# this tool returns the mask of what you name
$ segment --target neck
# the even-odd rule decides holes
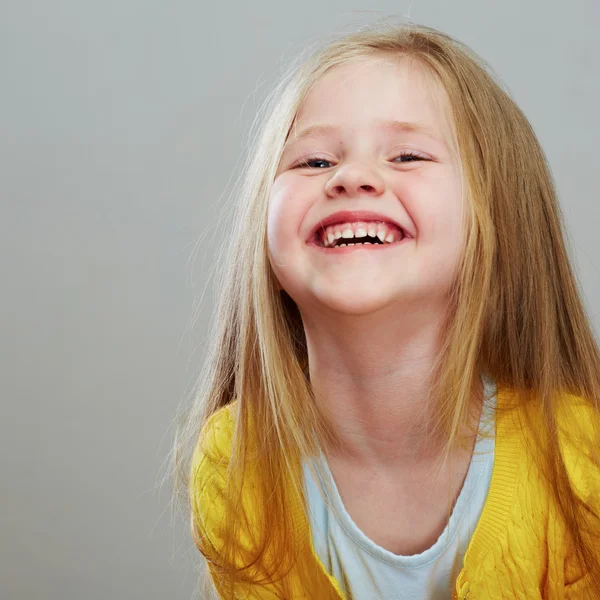
[[[384,326],[364,322],[363,317],[350,319],[341,326],[328,320],[311,320],[303,317],[307,339],[310,379],[318,406],[329,421],[341,445],[335,449],[325,449],[332,458],[340,458],[358,468],[372,468],[395,471],[430,464],[439,457],[443,446],[443,442],[434,443],[427,438],[428,423],[433,423],[436,417],[427,404],[431,382],[430,376],[439,348],[441,320],[423,319],[422,323],[413,318],[411,322],[387,320]],[[479,379],[475,386],[474,397],[481,397],[483,383]]]

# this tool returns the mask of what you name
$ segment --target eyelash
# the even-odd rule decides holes
[[[331,162],[326,159],[321,158],[317,157],[309,157],[296,164],[293,168],[318,168],[316,167],[311,167],[308,163],[317,161],[326,162]],[[411,157],[423,161],[429,160],[420,155],[416,154],[412,152],[404,152],[399,154],[396,158],[407,157]],[[405,163],[397,163],[400,164],[407,164]],[[417,162],[412,160],[410,162]]]

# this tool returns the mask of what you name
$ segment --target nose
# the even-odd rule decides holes
[[[346,164],[336,171],[326,184],[326,192],[329,197],[336,197],[346,195],[350,197],[360,195],[371,195],[376,196],[382,194],[385,186],[384,181],[380,173],[374,168],[364,163],[355,162]]]

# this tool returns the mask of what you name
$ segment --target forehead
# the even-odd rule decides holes
[[[424,65],[407,57],[367,57],[354,59],[331,68],[312,86],[301,105],[294,123],[295,132],[316,125],[326,124],[338,127],[361,128],[380,121],[399,121],[418,124],[437,134],[441,139],[449,140],[451,131],[448,100],[445,90]]]

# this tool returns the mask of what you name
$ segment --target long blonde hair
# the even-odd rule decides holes
[[[207,354],[194,399],[178,430],[174,451],[175,488],[183,504],[187,503],[191,459],[201,428],[218,409],[237,399],[235,434],[229,460],[225,540],[219,559],[220,578],[232,587],[236,582],[249,581],[259,572],[275,579],[296,560],[284,480],[300,486],[298,465],[301,458],[313,456],[320,445],[337,441],[315,404],[307,372],[307,350],[299,311],[287,293],[279,291],[267,256],[266,223],[269,195],[282,151],[300,105],[313,84],[332,67],[358,57],[386,56],[409,57],[425,67],[447,94],[463,172],[468,227],[460,265],[450,299],[442,346],[434,373],[430,399],[439,410],[431,434],[444,436],[447,457],[461,442],[459,427],[468,420],[474,380],[481,372],[516,392],[522,406],[536,406],[544,421],[543,432],[531,422],[531,430],[540,433],[528,441],[542,449],[540,466],[581,559],[590,571],[600,598],[600,574],[591,539],[583,533],[600,524],[600,516],[573,491],[559,446],[557,411],[565,392],[581,397],[600,415],[600,353],[582,303],[565,246],[562,215],[546,158],[529,122],[484,61],[462,43],[436,30],[418,24],[378,24],[332,41],[286,73],[262,110],[260,126],[247,162],[235,214],[230,216],[231,240],[218,271],[216,307]],[[263,529],[244,568],[235,565],[236,546],[245,515],[240,511],[245,462],[255,450],[261,458],[259,477],[253,483],[264,514],[256,522],[278,524]],[[591,456],[594,465],[600,469],[598,454]],[[196,507],[185,506],[193,518]]]

